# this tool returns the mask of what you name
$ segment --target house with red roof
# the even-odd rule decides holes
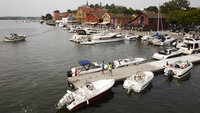
[[[88,17],[86,20],[86,23],[93,24],[97,24],[103,22],[103,18],[101,17],[106,13],[102,13],[92,12]]]
[[[86,22],[87,20],[87,19],[91,13],[105,13],[105,10],[98,8],[94,8],[84,7],[80,7],[77,11],[75,15],[76,17],[76,21],[79,22]]]
[[[72,14],[70,13],[54,13],[52,19],[54,22],[58,20],[61,21],[63,17],[64,18],[65,18],[69,16],[70,15]]]
[[[169,25],[167,21],[166,22],[167,16],[168,15],[163,14],[159,14],[159,15],[157,13],[151,12],[143,12],[139,15],[129,23],[130,27],[137,27],[135,28],[139,27],[143,29],[144,30],[151,30],[156,31],[158,29],[160,30],[164,29],[168,29],[169,27]],[[159,21],[159,28],[157,28],[158,24]],[[159,16],[159,18],[157,17]]]

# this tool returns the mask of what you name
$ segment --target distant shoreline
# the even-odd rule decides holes
[[[0,17],[0,20],[40,20],[40,17],[28,17],[14,16],[7,16],[5,17]]]

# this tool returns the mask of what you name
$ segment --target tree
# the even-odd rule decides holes
[[[49,12],[47,15],[46,13],[46,20],[52,20],[52,16]]]
[[[91,8],[94,8],[94,5],[92,4],[91,3],[89,7]]]
[[[115,5],[113,4],[111,4],[110,8],[115,8]]]
[[[162,5],[160,7],[161,13],[169,14],[169,12],[177,10],[189,10],[190,8],[190,2],[187,0],[172,0],[168,2],[166,2]]]
[[[136,9],[134,12],[134,14],[141,14],[142,13],[141,10]]]
[[[41,20],[45,20],[45,16],[42,15],[41,18]]]
[[[144,9],[145,11],[158,13],[158,8],[155,6],[149,6],[149,7]]]
[[[67,13],[72,13],[71,9],[69,9],[68,8]]]
[[[58,10],[56,10],[52,13],[60,13],[60,11]]]
[[[108,9],[110,8],[108,4],[106,4],[105,8]]]
[[[94,8],[95,6],[95,8],[99,8],[99,4],[95,4]]]

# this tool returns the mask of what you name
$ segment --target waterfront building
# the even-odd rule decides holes
[[[70,15],[72,14],[70,13],[54,13],[52,19],[54,22],[57,21],[61,21],[63,17],[64,18],[65,18],[69,16]]]
[[[81,22],[82,23],[87,21],[87,19],[91,13],[105,13],[105,10],[98,8],[94,8],[84,7],[80,7],[77,11],[75,15],[76,16],[76,20],[77,22]]]
[[[158,20],[158,15],[157,13],[151,12],[142,12],[142,13],[138,15],[135,19],[132,20],[129,24],[130,27],[139,28],[141,28],[143,30],[151,30],[155,31],[157,30],[158,22],[159,19],[159,30],[160,30],[164,29],[162,30],[168,29],[169,25],[166,21],[167,16],[164,14],[159,14],[160,15]]]
[[[93,12],[88,16],[87,21],[87,23],[90,24],[95,24],[102,23],[103,22],[103,18],[101,17],[106,13],[100,13],[94,12],[93,14]]]
[[[120,27],[125,27],[126,23],[130,22],[132,17],[132,15],[126,14],[121,14],[109,13],[105,13],[102,18],[103,18],[103,23],[105,23],[105,24],[109,23],[110,27],[111,27],[115,28],[119,26]]]

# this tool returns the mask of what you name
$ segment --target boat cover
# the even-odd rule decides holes
[[[79,62],[80,66],[81,64],[82,66],[92,64],[87,60],[80,60]]]
[[[156,34],[151,37],[155,37],[159,35],[158,31]]]

